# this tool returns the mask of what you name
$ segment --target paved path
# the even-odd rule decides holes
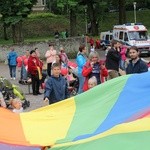
[[[43,96],[44,98],[43,94],[41,95],[35,96],[31,94],[29,94],[28,87],[28,85],[23,85],[18,83],[18,82],[20,78],[20,74],[18,70],[17,71],[17,75],[16,80],[11,80],[10,78],[8,65],[2,64],[1,62],[0,67],[0,76],[4,77],[11,81],[11,83],[12,83],[20,87],[23,91],[26,97],[26,99],[30,101],[30,107],[27,108],[23,111],[27,112],[25,111],[30,111],[44,106],[47,105],[48,105],[48,103],[44,103],[43,100]],[[45,91],[41,89],[40,88],[40,92],[42,93]],[[31,91],[32,93],[32,88]]]
[[[0,63],[0,76],[1,76],[5,77],[11,81],[11,83],[12,83],[19,86],[23,91],[25,93],[26,99],[30,101],[30,107],[26,109],[25,110],[25,111],[29,111],[42,107],[46,105],[48,105],[48,103],[44,103],[43,100],[44,95],[42,94],[43,95],[34,96],[31,94],[29,94],[28,89],[28,85],[22,85],[18,83],[18,82],[20,78],[20,74],[17,69],[17,76],[16,80],[11,80],[10,78],[8,65],[7,65]],[[105,59],[105,52],[100,50],[97,50],[100,55],[100,59]],[[40,92],[42,93],[45,91],[41,89],[40,88]],[[150,57],[145,58],[148,60],[150,60]]]

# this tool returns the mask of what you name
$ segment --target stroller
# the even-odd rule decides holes
[[[0,91],[2,92],[5,102],[7,106],[8,109],[10,106],[10,99],[13,98],[19,97],[22,102],[22,106],[24,109],[30,106],[30,102],[26,100],[25,96],[23,92],[19,87],[20,86],[13,85],[15,84],[11,84],[11,82],[5,78],[4,77],[0,77]]]

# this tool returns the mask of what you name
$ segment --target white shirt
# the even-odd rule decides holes
[[[16,113],[22,113],[23,111],[23,107],[19,108],[21,109],[13,109],[13,112]]]

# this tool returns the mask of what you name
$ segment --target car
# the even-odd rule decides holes
[[[113,35],[112,31],[108,31],[104,32],[101,32],[100,35],[100,39],[101,43],[100,43],[103,50],[105,50],[109,45],[110,47],[110,41],[112,40],[113,36],[111,35]]]
[[[148,8],[139,8],[138,11],[150,10]]]
[[[108,11],[111,13],[120,11],[117,9],[112,9]]]

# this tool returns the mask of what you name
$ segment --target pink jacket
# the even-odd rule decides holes
[[[47,50],[45,55],[46,59],[47,64],[48,63],[51,63],[55,61],[56,59],[56,52],[57,54],[56,50]]]
[[[125,62],[126,58],[126,52],[127,48],[124,46],[122,46],[121,49],[120,53],[121,57],[121,60],[124,60]]]

